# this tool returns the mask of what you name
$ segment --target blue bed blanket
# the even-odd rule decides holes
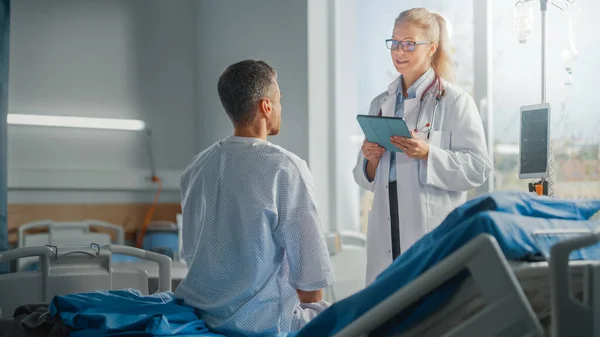
[[[138,336],[142,337],[159,336],[196,337],[223,337],[223,336],[209,332],[204,321],[199,318],[193,309],[174,297],[173,293],[167,292],[144,296],[137,290],[128,289],[124,290],[103,291],[55,296],[50,305],[50,312],[52,316],[59,315],[65,324],[73,329],[69,337],[126,336]]]
[[[406,285],[477,236],[484,233],[494,236],[507,259],[518,260],[533,256],[541,256],[557,239],[546,236],[539,236],[536,240],[532,234],[535,230],[548,229],[593,229],[600,226],[600,220],[587,220],[600,210],[600,200],[573,201],[534,196],[528,193],[514,192],[495,192],[469,201],[451,212],[441,225],[421,239],[399,257],[367,288],[333,305],[318,316],[300,331],[287,335],[300,337],[307,336],[332,336],[396,291]],[[407,330],[431,314],[449,299],[469,274],[462,272],[399,314],[394,319],[377,329],[374,334],[382,336],[396,334]],[[596,246],[578,251],[570,256],[572,260],[589,259],[600,259],[600,249]]]

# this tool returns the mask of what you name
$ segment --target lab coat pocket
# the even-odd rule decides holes
[[[451,150],[451,140],[452,134],[450,131],[442,130],[438,130],[434,131],[430,131],[429,136],[428,143],[431,148],[440,149],[446,151]],[[430,163],[427,161],[421,161],[419,167],[419,177],[421,184],[425,185],[429,185],[428,188],[432,190],[427,192],[435,194],[438,190],[438,188],[428,183],[428,175],[434,175],[439,174],[439,168],[429,168]]]
[[[429,145],[438,147],[445,150],[449,150],[451,147],[451,132],[449,131],[442,130],[440,131],[430,131],[429,138],[429,142],[428,140]]]

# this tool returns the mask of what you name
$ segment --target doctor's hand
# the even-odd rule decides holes
[[[369,142],[365,140],[363,143],[362,147],[362,151],[363,155],[368,161],[373,163],[378,164],[381,156],[382,156],[385,151],[385,148],[381,146],[376,143]]]
[[[397,147],[401,150],[410,158],[414,159],[427,160],[429,152],[429,144],[425,141],[416,137],[414,132],[411,132],[413,138],[408,138],[397,136],[391,137],[391,143]]]

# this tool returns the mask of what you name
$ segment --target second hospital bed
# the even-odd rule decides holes
[[[551,334],[553,319],[553,294],[550,265],[545,262],[511,262],[504,259],[498,244],[492,236],[482,234],[430,271],[396,292],[335,334],[336,337],[351,336],[362,336],[371,333],[376,336],[383,335],[401,337],[420,336],[556,336]],[[463,270],[468,270],[469,275],[458,287],[450,299],[426,317],[407,328],[396,333],[382,333],[395,321],[395,316],[413,305],[418,305],[422,298],[438,290],[441,285]],[[596,263],[589,261],[571,261],[565,269],[570,279],[569,289],[577,301],[583,298],[588,268]],[[410,314],[400,319],[410,319]],[[577,334],[567,334],[566,336],[580,336]]]
[[[600,201],[572,201],[533,197],[523,193],[494,193],[468,202],[451,213],[441,225],[405,252],[368,287],[354,295],[333,305],[301,330],[287,336],[367,336],[550,336],[554,313],[559,305],[553,305],[553,287],[551,273],[550,247],[584,233],[590,233],[600,226],[600,220],[586,220],[600,209]],[[574,310],[582,306],[584,312],[589,311],[585,306],[586,297],[594,293],[591,289],[590,277],[600,257],[600,245],[594,244],[589,247],[567,254],[561,276],[569,280],[564,286],[569,288],[568,299],[576,302]],[[560,305],[567,306],[571,304],[562,301]],[[595,281],[600,284],[600,276]]]

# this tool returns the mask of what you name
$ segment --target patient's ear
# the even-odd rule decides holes
[[[264,117],[269,118],[270,118],[273,112],[273,110],[271,102],[268,98],[265,98],[261,100],[259,104],[259,111]]]

